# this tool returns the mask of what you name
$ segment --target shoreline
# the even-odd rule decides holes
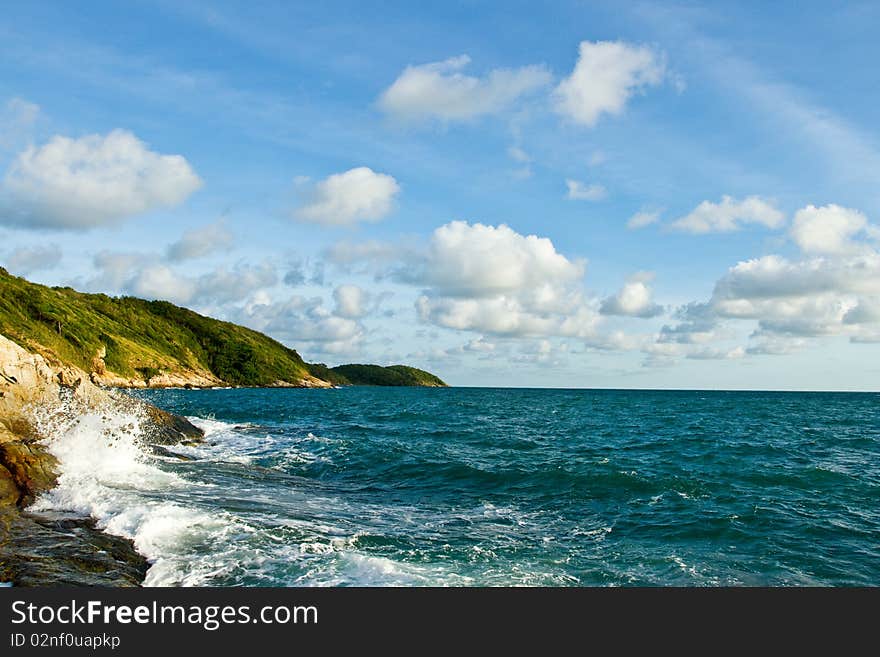
[[[64,513],[31,512],[29,508],[39,496],[52,490],[58,483],[60,464],[46,443],[55,433],[74,426],[89,413],[111,413],[121,410],[141,417],[142,435],[138,437],[147,445],[199,444],[205,433],[186,420],[124,393],[96,386],[83,370],[47,361],[43,356],[29,352],[0,334],[0,582],[17,586],[77,585],[141,586],[149,566],[147,559],[136,551],[131,540],[100,531],[93,518]]]

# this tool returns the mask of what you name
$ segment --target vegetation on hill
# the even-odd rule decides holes
[[[162,373],[211,375],[230,385],[267,386],[283,382],[296,385],[313,377],[337,385],[360,384],[345,373],[346,366],[331,369],[324,365],[306,363],[296,351],[259,332],[237,325],[203,316],[165,301],[148,301],[137,298],[80,293],[70,288],[50,288],[11,275],[0,267],[0,333],[26,348],[50,354],[63,362],[91,372],[96,370],[96,359],[101,359],[100,368],[124,378],[149,380]],[[364,377],[372,385],[444,385],[438,378],[414,368],[369,366],[389,373]],[[411,383],[378,383],[383,380],[407,380]]]
[[[366,364],[351,364],[334,367],[330,370],[335,374],[340,375],[352,385],[403,386],[417,386],[442,387],[447,385],[440,378],[428,372],[412,367],[401,365],[395,365],[386,367]]]

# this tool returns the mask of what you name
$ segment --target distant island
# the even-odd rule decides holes
[[[153,387],[185,387],[196,388],[226,386],[257,387],[325,387],[355,385],[446,387],[439,377],[420,369],[403,365],[384,366],[364,364],[351,364],[334,367],[304,361],[298,352],[259,332],[231,323],[207,317],[165,301],[148,301],[140,298],[81,293],[69,287],[46,287],[12,275],[0,267],[0,333],[24,348],[47,359],[83,370],[94,384],[106,387],[136,388]]]

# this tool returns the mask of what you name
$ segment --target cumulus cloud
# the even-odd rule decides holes
[[[392,176],[375,172],[367,167],[357,167],[341,173],[334,174],[314,184],[305,195],[304,203],[294,212],[294,217],[301,221],[331,226],[345,226],[352,225],[360,221],[377,221],[388,215],[393,209],[395,200],[400,191],[400,185]]]
[[[600,306],[600,312],[605,315],[617,315],[644,318],[650,318],[664,313],[663,307],[653,302],[651,289],[649,284],[653,277],[652,273],[642,272],[630,277],[618,293],[605,299]]]
[[[167,300],[181,305],[202,306],[210,304],[220,305],[242,301],[252,294],[278,284],[277,269],[269,262],[255,264],[239,263],[231,268],[221,267],[197,276],[183,274],[149,254],[137,253],[121,253],[105,251],[94,256],[93,263],[99,274],[87,283],[89,289],[105,292],[116,291],[146,299]]]
[[[293,286],[308,284],[323,286],[325,282],[325,261],[318,259],[314,260],[310,259],[302,260],[294,258],[288,261],[287,266],[287,270],[284,275],[283,281],[286,285]]]
[[[593,333],[598,315],[583,294],[581,284],[585,268],[585,261],[573,261],[558,253],[550,240],[533,235],[523,236],[505,225],[493,226],[456,221],[437,228],[421,261],[410,265],[397,273],[397,281],[420,285],[426,289],[415,304],[420,318],[443,327],[509,336],[546,336],[551,335],[584,337]]]
[[[52,269],[58,266],[62,257],[62,251],[56,244],[16,248],[3,258],[6,269],[16,275],[26,275],[36,271]]]
[[[524,95],[549,84],[551,77],[548,71],[540,66],[530,66],[514,69],[494,69],[483,78],[468,76],[461,71],[471,62],[466,54],[439,62],[407,67],[387,90],[383,92],[378,103],[381,110],[398,119],[406,121],[420,121],[428,119],[437,119],[443,121],[462,121],[500,112]]]
[[[41,147],[31,146],[17,156],[7,172],[0,188],[0,222],[27,228],[50,228],[79,230],[112,223],[153,210],[180,204],[201,186],[202,182],[185,158],[179,155],[165,155],[149,150],[146,144],[128,131],[116,130],[106,135],[90,135],[78,139],[56,136]]]
[[[818,257],[793,262],[776,255],[766,256],[741,262],[730,268],[726,274],[716,283],[711,302],[715,312],[730,317],[756,317],[761,315],[763,305],[767,302],[775,304],[792,303],[798,299],[813,298],[823,295],[868,295],[880,293],[880,253],[868,253],[845,258]]]
[[[461,347],[462,351],[484,354],[492,353],[496,351],[497,345],[492,342],[487,340],[482,336],[469,341]]]
[[[166,256],[169,261],[177,262],[204,257],[218,251],[230,249],[233,242],[233,236],[223,219],[204,226],[186,231],[181,238],[169,246]]]
[[[554,93],[556,111],[578,124],[593,127],[603,115],[620,115],[633,95],[651,86],[656,86],[663,81],[666,69],[664,56],[648,47],[619,42],[596,42],[582,41],[579,47],[579,58],[572,73],[557,86]]]
[[[846,324],[856,325],[861,324],[880,324],[880,297],[876,296],[868,296],[870,297],[860,298],[854,307],[849,308],[843,317],[843,322]]]
[[[793,239],[803,252],[811,254],[846,254],[865,247],[852,241],[854,237],[868,228],[868,221],[865,215],[858,211],[832,204],[821,207],[809,205],[801,209],[795,214],[790,232]]]
[[[321,298],[317,297],[309,298],[295,295],[283,301],[275,303],[270,302],[249,304],[234,317],[235,320],[258,331],[265,332],[289,343],[313,353],[326,354],[353,353],[361,342],[365,333],[362,325],[354,319],[339,316],[325,307]]]
[[[104,250],[97,253],[93,258],[93,265],[98,274],[86,283],[87,289],[97,292],[121,291],[126,282],[134,276],[136,271],[156,263],[157,258],[143,253],[121,252],[116,252]]]
[[[372,295],[356,285],[347,284],[338,286],[334,290],[333,295],[336,306],[335,313],[339,316],[351,319],[358,319],[369,313],[372,300]]]
[[[742,261],[729,268],[717,282],[709,301],[686,305],[676,313],[680,324],[662,327],[657,343],[696,344],[710,342],[725,337],[722,327],[744,322],[754,325],[745,355],[781,355],[803,348],[822,338],[837,336],[849,337],[852,342],[875,342],[880,334],[880,254],[858,236],[870,237],[868,219],[859,212],[834,205],[820,207],[808,206],[797,212],[791,230],[793,239],[808,256],[793,261],[778,255],[769,255]]]
[[[704,200],[690,213],[672,222],[671,228],[695,234],[702,234],[716,232],[732,232],[740,229],[742,224],[751,223],[759,224],[772,229],[778,228],[785,222],[785,216],[769,202],[756,196],[751,196],[739,201],[725,194],[719,204]]]
[[[425,261],[415,277],[445,296],[468,296],[481,297],[532,289],[539,297],[543,288],[559,283],[566,283],[582,278],[585,267],[585,261],[572,261],[557,252],[551,240],[533,235],[523,236],[504,224],[493,226],[462,221],[453,221],[434,230]]]
[[[575,200],[598,201],[603,199],[608,195],[605,187],[599,184],[588,184],[572,179],[566,179],[567,192],[566,197],[569,200]]]
[[[166,300],[178,304],[187,304],[193,299],[196,293],[197,285],[195,281],[185,276],[179,274],[169,267],[161,264],[152,264],[136,271],[124,284],[124,291],[128,294],[150,300]]]
[[[222,304],[243,300],[252,293],[263,288],[272,287],[278,283],[278,277],[276,267],[267,261],[259,264],[251,264],[239,263],[232,268],[222,267],[196,278],[192,301],[199,304],[215,303]]]
[[[661,214],[659,211],[640,211],[629,218],[626,224],[626,227],[631,230],[637,230],[658,222]]]
[[[715,314],[710,303],[693,302],[680,307],[674,311],[673,317],[678,320],[677,324],[663,326],[652,344],[642,346],[643,352],[655,356],[662,355],[664,359],[685,355],[690,352],[705,351],[709,344],[730,338],[726,331],[722,329],[720,320]]]

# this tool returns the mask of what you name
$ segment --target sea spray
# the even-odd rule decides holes
[[[60,469],[57,486],[40,497],[31,507],[31,511],[61,511],[92,517],[99,529],[111,534],[131,539],[136,549],[152,563],[144,584],[173,585],[200,584],[217,573],[216,564],[206,562],[205,557],[213,552],[218,539],[235,531],[236,522],[224,513],[208,512],[165,499],[174,491],[183,492],[206,485],[162,469],[156,459],[149,455],[143,439],[145,420],[138,412],[130,410],[105,409],[75,414],[53,412],[34,413],[39,432],[46,437],[47,448],[58,460]]]

